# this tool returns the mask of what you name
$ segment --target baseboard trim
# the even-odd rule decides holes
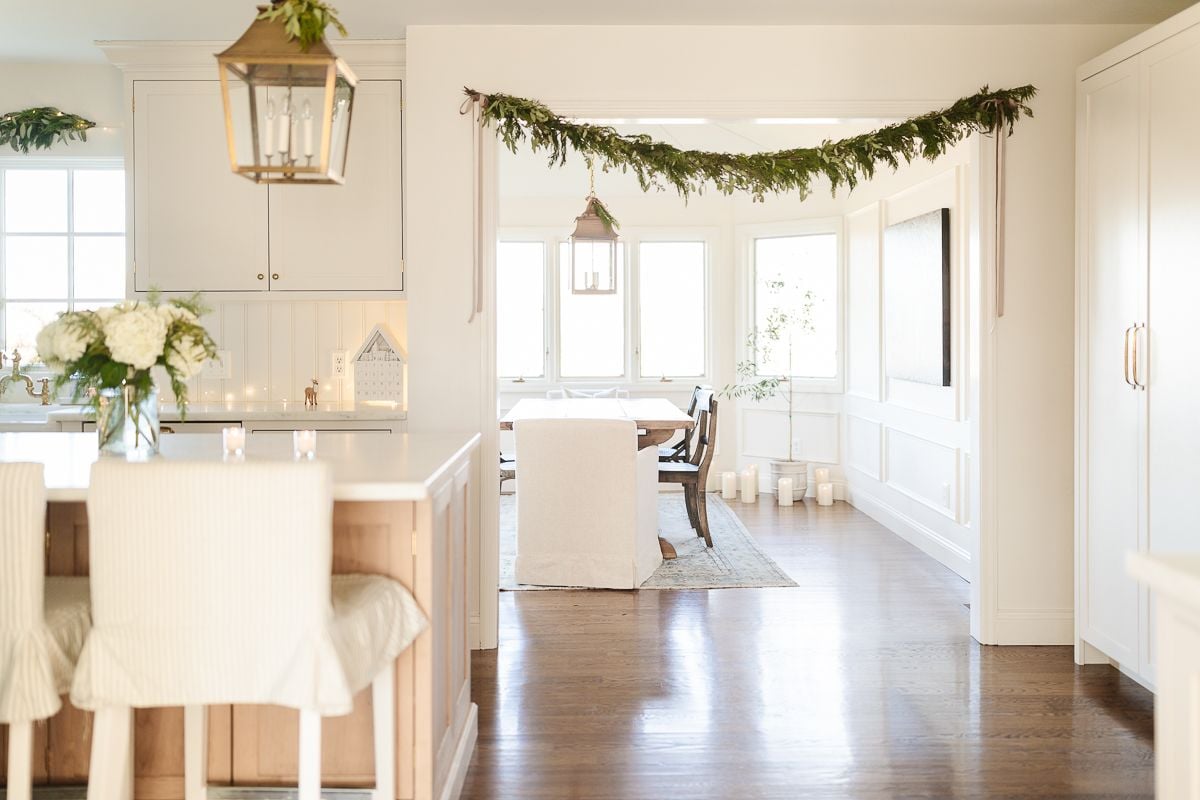
[[[971,572],[970,555],[966,550],[925,525],[906,515],[874,496],[847,486],[845,496],[847,502],[903,539],[929,555],[966,580],[970,580]]]
[[[1076,641],[1073,612],[1056,610],[1045,611],[1039,610],[1004,611],[1000,610],[995,615],[993,622],[994,644],[1001,645],[1075,645]]]
[[[443,789],[440,800],[458,800],[462,790],[475,746],[478,733],[478,705],[472,702],[469,707],[465,725],[454,754]]]

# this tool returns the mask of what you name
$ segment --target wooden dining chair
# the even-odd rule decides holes
[[[697,407],[700,394],[705,390],[712,390],[709,386],[695,385],[686,413],[693,421],[693,430],[685,431],[680,441],[674,443],[659,446],[659,462],[686,462],[690,460],[692,441],[694,434],[699,428],[699,424]]]
[[[717,416],[718,404],[711,389],[700,389],[696,396],[697,422],[692,446],[686,462],[659,462],[659,482],[682,484],[689,520],[697,535],[703,537],[708,547],[713,545],[707,514],[706,492],[707,478],[714,453],[717,429]]]

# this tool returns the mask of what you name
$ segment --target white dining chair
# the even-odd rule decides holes
[[[517,493],[517,553],[514,566],[516,581],[524,584],[624,589],[639,587],[662,562],[657,531],[658,457],[654,446],[639,450],[636,422],[625,419],[531,419],[515,421],[514,430],[520,461],[520,489]]]
[[[614,387],[603,389],[585,390],[566,388],[547,390],[546,399],[585,398],[583,399],[609,398],[626,399],[630,397],[630,391]]]
[[[45,577],[46,496],[43,465],[27,463],[0,463],[0,722],[9,725],[7,787],[7,800],[29,800],[32,792],[33,722],[53,716],[61,707],[60,696],[69,690],[75,665],[90,625],[88,578]]]
[[[321,717],[349,714],[355,693],[371,685],[374,712],[375,800],[395,800],[395,739],[394,660],[428,624],[409,592],[397,582],[379,575],[332,575],[332,491],[329,467],[323,463],[247,462],[238,464],[167,462],[141,464],[102,460],[93,467],[88,502],[94,625],[76,671],[71,697],[77,707],[96,710],[88,793],[90,800],[113,800],[132,797],[132,708],[185,706],[185,797],[194,800],[206,797],[206,706],[216,704],[270,704],[299,709],[299,798],[317,800],[320,792]]]

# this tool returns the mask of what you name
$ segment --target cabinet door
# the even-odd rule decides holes
[[[1200,415],[1200,338],[1196,331],[1196,298],[1200,296],[1200,195],[1200,159],[1195,132],[1200,124],[1200,109],[1194,99],[1196,78],[1200,73],[1200,29],[1193,28],[1146,52],[1143,75],[1148,121],[1148,227],[1149,252],[1147,329],[1142,332],[1142,355],[1148,359],[1149,370],[1139,369],[1139,377],[1147,386],[1147,548],[1153,552],[1200,552],[1200,538],[1196,537],[1194,499],[1200,480]],[[1142,642],[1147,661],[1153,650],[1149,635]]]
[[[142,292],[154,287],[166,291],[266,291],[268,284],[267,189],[231,172],[226,144],[223,109],[218,81],[135,81],[134,86],[134,119],[135,289]]]
[[[1080,95],[1080,240],[1083,275],[1086,287],[1087,313],[1081,324],[1086,332],[1085,380],[1081,386],[1081,410],[1085,417],[1086,474],[1081,477],[1083,529],[1080,575],[1082,583],[1081,629],[1083,638],[1113,658],[1132,667],[1138,664],[1139,596],[1137,583],[1125,573],[1126,553],[1139,549],[1139,451],[1141,394],[1126,381],[1125,341],[1139,315],[1145,271],[1142,247],[1139,102],[1137,63],[1126,62],[1083,82]]]
[[[356,92],[344,185],[283,186],[274,184],[269,188],[271,291],[403,290],[402,229],[402,90],[400,80],[360,81]]]

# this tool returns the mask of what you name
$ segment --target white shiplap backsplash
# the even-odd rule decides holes
[[[320,399],[332,402],[353,401],[353,371],[350,360],[374,324],[385,323],[403,347],[407,347],[406,301],[215,302],[208,296],[215,309],[202,320],[221,350],[228,351],[229,379],[213,379],[202,375],[191,382],[189,395],[192,402],[251,401],[303,401],[303,391],[314,377],[320,381]],[[347,352],[347,378],[335,379],[332,373],[332,354],[339,349]]]

